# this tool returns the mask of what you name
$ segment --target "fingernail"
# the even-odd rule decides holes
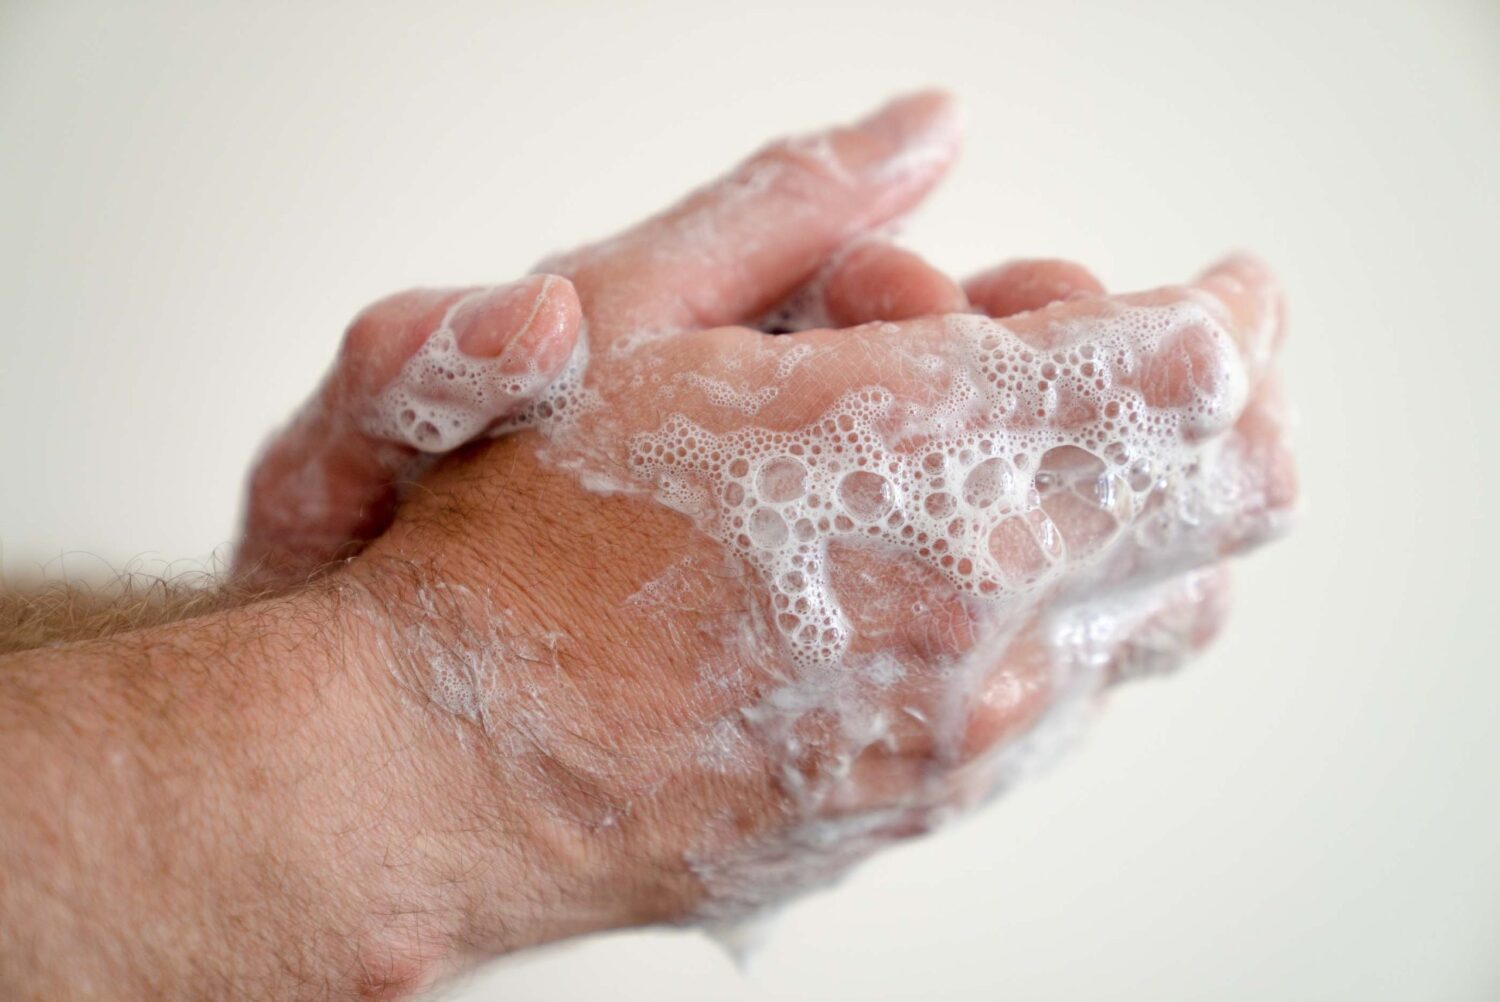
[[[546,274],[533,277],[540,280],[529,315],[501,356],[501,368],[508,372],[532,369],[545,373],[558,371],[571,352],[581,317],[581,306],[571,284],[564,278]]]
[[[482,358],[496,358],[525,331],[537,313],[547,290],[546,276],[531,276],[520,281],[474,291],[460,301],[450,322],[459,349],[469,355]]]

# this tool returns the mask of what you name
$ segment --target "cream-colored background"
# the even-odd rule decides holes
[[[539,2],[515,3],[0,3],[0,540],[6,569],[76,572],[205,555],[232,535],[241,474],[261,437],[311,386],[356,307],[398,286],[512,277],[544,253],[610,230],[661,204],[772,134],[855,114],[895,90],[936,81],[966,98],[972,138],[963,165],[909,230],[912,243],[957,272],[1021,253],[1078,256],[1119,288],[1180,278],[1236,244],[1259,250],[1286,275],[1295,320],[1287,364],[1301,409],[1307,516],[1293,538],[1241,565],[1238,615],[1220,645],[1190,672],[1123,693],[1082,750],[1053,773],[963,826],[875,861],[841,888],[790,909],[746,980],[702,938],[674,932],[621,935],[511,960],[466,989],[468,999],[1474,1000],[1500,998],[1500,767],[1493,734],[1500,694],[1496,648],[1497,274],[1500,227],[1500,6],[1474,3],[857,3]]]

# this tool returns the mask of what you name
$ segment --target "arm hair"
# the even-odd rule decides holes
[[[138,572],[122,572],[103,584],[68,580],[7,581],[0,577],[0,656],[83,640],[97,639],[208,614],[271,595],[271,590],[240,588],[210,574],[184,574],[172,579]]]

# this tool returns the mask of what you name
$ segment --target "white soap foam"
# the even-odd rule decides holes
[[[1075,566],[1104,549],[1154,499],[1160,522],[1179,525],[1186,478],[1202,464],[1204,450],[1191,441],[1228,424],[1244,402],[1245,385],[1233,344],[1209,311],[1190,301],[1165,307],[1125,307],[1052,352],[1038,351],[986,317],[948,318],[955,353],[946,393],[935,405],[913,408],[879,385],[846,392],[819,421],[791,433],[753,427],[718,435],[684,414],[672,414],[657,431],[634,437],[631,466],[663,502],[698,516],[705,530],[760,572],[792,656],[800,666],[837,663],[849,644],[849,628],[828,578],[829,545],[838,541],[882,546],[931,566],[964,593],[996,602],[1035,591],[1066,566]],[[1201,335],[1225,377],[1187,394],[1173,407],[1149,407],[1140,386],[1142,373],[1171,340],[1189,331]]]
[[[755,419],[809,363],[810,347],[791,339],[765,339],[757,350],[777,353],[769,382],[759,385],[722,357],[700,372],[670,372],[671,348],[656,336],[615,343],[592,370],[586,334],[564,373],[521,412],[492,430],[534,429],[544,436],[543,460],[574,472],[591,489],[644,494],[686,515],[747,573],[735,579],[755,592],[739,623],[723,625],[725,657],[704,673],[781,665],[741,708],[738,722],[705,728],[700,767],[718,773],[731,769],[748,733],[772,764],[791,811],[786,826],[737,845],[709,832],[686,861],[708,892],[701,914],[724,920],[830,879],[882,843],[930,826],[1011,783],[1069,743],[1106,679],[1121,637],[1153,607],[1136,588],[1216,559],[1223,540],[1264,509],[1229,429],[1245,403],[1248,377],[1213,296],[1186,294],[1161,305],[1100,305],[1094,317],[1054,322],[1046,350],[1024,341],[1002,322],[979,316],[949,316],[943,336],[910,355],[925,392],[896,391],[878,382],[852,386],[799,428],[760,427]],[[447,323],[403,375],[386,411],[430,448],[472,432],[496,393],[521,393],[522,385],[458,358]],[[915,663],[910,653],[884,649],[885,635],[861,636],[856,614],[880,600],[880,575],[834,583],[851,553],[872,554],[889,567],[916,566],[938,581],[912,607],[914,617],[954,595],[973,623],[956,650]],[[1049,607],[1047,711],[976,761],[966,760],[960,737],[977,698],[1028,623]],[[932,767],[908,789],[873,805],[861,801],[857,766],[867,751],[892,748],[897,720],[916,721],[933,736]],[[434,697],[466,717],[478,682],[439,664]],[[915,671],[925,672],[941,691],[925,705],[892,705],[890,693]],[[631,600],[649,610],[668,600],[678,584],[664,578]],[[901,325],[882,325],[849,337],[902,338]],[[1152,664],[1172,661],[1169,629]],[[652,404],[637,414],[631,398]]]
[[[390,385],[378,395],[362,429],[369,435],[431,453],[444,453],[468,442],[485,431],[496,418],[507,414],[535,396],[548,382],[533,359],[518,367],[503,354],[494,358],[477,357],[461,351],[454,329],[466,312],[481,309],[493,290],[481,289],[459,298]]]

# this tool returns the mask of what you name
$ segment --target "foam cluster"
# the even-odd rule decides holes
[[[585,335],[565,371],[549,385],[534,389],[457,356],[445,324],[384,403],[388,418],[429,449],[476,432],[473,416],[501,393],[534,398],[489,430],[536,429],[546,441],[538,458],[576,473],[586,488],[644,495],[688,516],[742,574],[684,565],[681,573],[707,588],[749,588],[751,601],[724,603],[729,621],[699,622],[685,649],[714,691],[744,693],[733,717],[681,725],[702,744],[694,767],[720,778],[771,766],[789,803],[784,825],[747,837],[734,814],[714,821],[683,860],[709,894],[700,916],[737,916],[829,879],[897,835],[922,830],[999,790],[1066,746],[1117,663],[1122,638],[1137,636],[1170,594],[1153,590],[1171,576],[1217,559],[1235,519],[1261,509],[1229,428],[1244,407],[1249,379],[1219,301],[1189,291],[1155,304],[1102,302],[1085,317],[1067,310],[1024,339],[1000,320],[964,315],[846,332],[848,338],[890,339],[901,348],[860,376],[858,353],[828,355],[803,340],[746,336],[742,354],[717,354],[696,368],[681,364],[695,355],[655,331],[613,340],[591,366]],[[1043,650],[1042,708],[975,762],[961,746],[971,710],[1022,640]],[[872,797],[858,786],[857,765],[868,751],[893,748],[901,717],[924,727],[934,749],[922,778]],[[919,616],[918,605],[956,599],[974,628],[940,654],[899,650],[901,630],[875,620]],[[1158,668],[1182,654],[1183,628],[1168,622],[1156,640],[1138,643],[1131,672]],[[457,687],[449,660],[433,664],[442,703],[470,713],[472,684]],[[663,630],[680,629],[683,605],[657,595],[670,581],[644,587],[636,604],[648,614],[663,605]],[[871,574],[842,574],[852,549],[874,555]],[[916,605],[899,589],[921,571]]]
[[[1229,335],[1207,308],[1191,301],[1156,307],[1124,307],[1087,325],[1087,341],[1060,330],[1059,347],[1043,352],[994,321],[976,317],[948,318],[950,355],[927,357],[933,384],[947,389],[935,403],[913,406],[879,384],[850,390],[814,421],[792,432],[746,427],[718,435],[684,413],[673,414],[655,431],[635,436],[630,464],[666,504],[695,514],[724,547],[756,568],[769,593],[777,627],[800,666],[836,663],[849,646],[849,627],[828,577],[829,546],[840,542],[883,546],[926,564],[966,595],[998,602],[1036,590],[1060,571],[1104,551],[1140,513],[1200,462],[1198,443],[1208,431],[1226,425],[1243,403],[1245,380]],[[709,403],[735,407],[710,392]]]
[[[424,452],[444,453],[464,444],[486,431],[495,420],[512,413],[538,394],[548,381],[532,358],[518,366],[504,355],[492,359],[467,354],[459,347],[455,329],[469,311],[482,309],[491,290],[484,289],[465,295],[449,307],[439,325],[405,364],[395,380],[376,397],[362,429],[373,437],[406,445]]]

